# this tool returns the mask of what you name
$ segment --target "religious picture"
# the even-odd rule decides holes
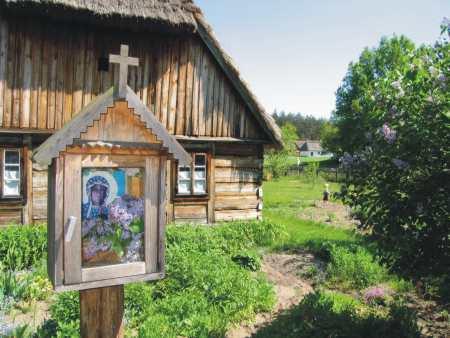
[[[82,191],[83,195],[82,208],[82,257],[83,267],[89,267],[144,261],[144,183],[143,176],[144,170],[140,168],[83,168],[82,173]]]

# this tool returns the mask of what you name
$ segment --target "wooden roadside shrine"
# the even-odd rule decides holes
[[[128,66],[138,66],[138,59],[128,57],[128,46],[122,44],[120,55],[110,55],[110,62],[120,64],[120,74],[113,88],[96,98],[61,129],[45,141],[34,153],[33,160],[39,164],[49,166],[48,199],[48,266],[49,276],[56,291],[80,290],[81,337],[123,337],[123,285],[131,282],[156,280],[164,278],[166,160],[175,160],[182,165],[190,165],[191,157],[140,100],[131,88],[127,86]]]

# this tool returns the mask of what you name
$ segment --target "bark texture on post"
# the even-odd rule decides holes
[[[80,291],[80,332],[82,338],[124,338],[123,314],[124,310],[124,289],[123,285],[115,286],[88,290]]]

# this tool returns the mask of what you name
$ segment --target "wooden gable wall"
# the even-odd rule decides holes
[[[111,87],[117,74],[118,66],[109,65],[109,71],[98,71],[99,58],[118,52],[121,43],[130,44],[130,55],[140,58],[140,67],[130,67],[128,84],[165,126],[171,134],[189,136],[231,137],[264,140],[266,136],[243,101],[238,95],[203,43],[197,36],[189,35],[182,36],[127,32],[51,22],[20,18],[0,18],[0,129],[27,129],[31,131],[52,131],[60,128],[95,97]]]

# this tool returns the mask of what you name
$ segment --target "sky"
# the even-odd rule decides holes
[[[345,75],[349,62],[357,60],[364,47],[375,47],[383,36],[405,35],[418,44],[431,44],[440,36],[440,25],[444,17],[450,17],[450,0],[198,0],[194,1],[200,7],[222,45],[238,66],[243,77],[268,112],[283,111],[328,118],[335,106],[335,93]]]

